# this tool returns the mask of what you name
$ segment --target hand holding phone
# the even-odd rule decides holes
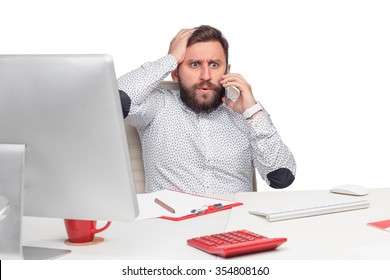
[[[253,95],[252,90],[250,84],[246,82],[246,81],[240,74],[232,73],[228,73],[222,76],[221,84],[225,87],[225,103],[229,106],[236,112],[243,115],[243,112],[252,107],[257,103]],[[236,98],[229,101],[230,98],[231,100],[234,94]]]

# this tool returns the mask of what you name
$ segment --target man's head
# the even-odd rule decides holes
[[[227,73],[228,65],[228,43],[220,31],[210,26],[203,25],[196,28],[188,40],[186,54],[184,60],[172,74],[173,80],[178,82],[180,87],[180,94],[181,98],[186,105],[194,111],[198,113],[202,112],[209,113],[222,104],[221,98],[224,96],[224,89],[220,83],[223,74]]]

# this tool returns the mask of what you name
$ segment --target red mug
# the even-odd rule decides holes
[[[93,220],[82,220],[64,219],[66,229],[68,236],[68,240],[73,243],[84,243],[93,241],[95,233],[98,233],[103,231],[109,227],[111,223],[111,221],[107,222],[105,226],[99,229],[96,228],[97,221]]]

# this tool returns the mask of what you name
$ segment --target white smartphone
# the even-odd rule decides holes
[[[230,86],[225,88],[225,102],[227,106],[228,104],[228,99],[233,99],[233,101],[237,99],[240,94],[240,91],[234,86]]]

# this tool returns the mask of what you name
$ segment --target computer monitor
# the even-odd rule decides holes
[[[0,195],[8,204],[8,209],[0,223],[0,252],[2,256],[14,258],[14,251],[20,247],[20,229],[14,227],[21,215],[89,220],[128,221],[135,219],[138,213],[138,207],[131,167],[115,73],[112,57],[108,55],[0,55]]]

